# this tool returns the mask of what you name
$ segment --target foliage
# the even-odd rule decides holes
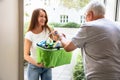
[[[70,22],[63,25],[63,27],[64,27],[68,28],[66,27],[73,28],[79,28],[80,26],[80,25],[74,22]]]
[[[55,27],[62,27],[64,25],[62,23],[52,22],[47,25],[51,25]]]
[[[29,24],[29,22],[25,22],[24,25],[24,34],[25,34],[28,28]]]
[[[49,25],[53,25],[54,27],[58,27],[71,28],[79,28],[80,26],[81,25],[74,22],[62,23],[57,23],[53,22],[55,23],[49,23]]]
[[[85,80],[84,73],[83,65],[82,60],[82,58],[80,54],[78,54],[77,61],[77,63],[74,68],[73,76],[74,80]]]
[[[31,16],[27,13],[27,12],[23,14],[27,17]]]
[[[30,17],[30,15],[28,11],[26,11],[26,7],[30,7],[31,5],[31,3],[26,1],[24,1],[24,8],[25,6],[24,11],[24,16],[26,17]]]
[[[24,58],[24,66],[27,66],[28,64],[28,63]]]
[[[66,7],[69,8],[81,9],[82,8],[87,4],[88,4],[89,0],[83,0],[85,1],[81,0],[59,0],[61,1],[60,5],[61,4]]]

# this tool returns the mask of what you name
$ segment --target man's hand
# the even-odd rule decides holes
[[[59,32],[55,30],[50,33],[50,34],[54,35],[52,36],[56,38],[54,39],[61,40],[62,37],[66,37],[65,34],[61,33],[60,34]]]

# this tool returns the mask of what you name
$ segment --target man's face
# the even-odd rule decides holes
[[[92,21],[93,19],[93,12],[92,11],[88,11],[85,15],[86,22]]]

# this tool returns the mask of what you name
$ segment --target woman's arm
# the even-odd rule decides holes
[[[30,40],[26,39],[24,41],[24,59],[30,63],[39,67],[43,67],[43,64],[37,64],[37,62],[30,57],[30,48],[32,44],[32,42]]]

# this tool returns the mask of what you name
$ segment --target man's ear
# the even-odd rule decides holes
[[[94,20],[94,15],[93,11],[90,11],[89,14],[90,16],[89,17],[91,21]]]

